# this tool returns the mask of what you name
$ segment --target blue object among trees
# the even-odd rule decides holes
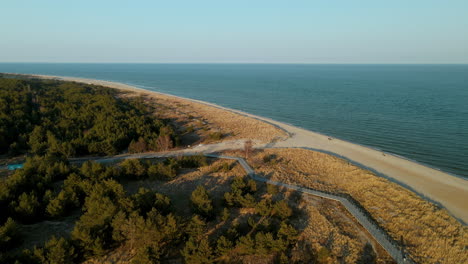
[[[23,168],[23,164],[9,164],[11,165],[7,165],[8,170],[14,170],[18,169]]]

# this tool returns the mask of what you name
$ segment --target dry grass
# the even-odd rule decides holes
[[[373,238],[363,227],[358,224],[354,218],[337,202],[324,199],[312,196],[302,195],[302,199],[300,199],[296,205],[304,214],[293,221],[293,224],[301,230],[299,240],[304,241],[308,244],[317,252],[324,248],[329,249],[330,253],[329,263],[358,263],[358,260],[362,257],[363,249],[366,244],[371,244],[376,254],[375,263],[393,263],[393,259],[388,254]],[[291,192],[285,191],[286,196]]]
[[[398,185],[338,158],[327,154],[301,149],[271,149],[257,152],[250,161],[258,173],[262,173],[269,178],[280,181],[330,191],[338,191],[348,193],[361,203],[386,230],[397,240],[402,236],[413,258],[419,263],[467,263],[468,255],[466,249],[468,245],[467,227],[461,224],[448,214],[446,210],[440,208],[429,202],[424,200],[412,192]],[[267,155],[273,155],[273,159],[267,163],[262,159]],[[322,223],[315,228],[323,228]]]
[[[32,224],[24,225],[26,224],[21,224],[20,227],[22,238],[22,244],[17,249],[33,249],[34,246],[38,246],[42,245],[52,237],[52,236],[59,237],[61,236],[68,237],[74,226],[75,222],[79,219],[81,212],[80,210],[75,210],[69,215],[58,220],[52,221],[47,220]]]
[[[345,263],[357,263],[362,256],[364,246],[369,243],[376,253],[376,263],[393,263],[393,259],[388,254],[378,243],[352,216],[340,203],[312,196],[306,196],[302,203],[310,220],[313,224],[306,227],[301,235],[311,240],[313,246],[317,251],[324,246],[328,247],[333,255],[338,257]]]
[[[300,232],[300,242],[310,245],[316,252],[325,246],[330,247],[331,254],[330,263],[335,263],[339,257],[343,256],[345,263],[355,263],[361,255],[363,247],[367,243],[373,244],[377,251],[377,263],[391,263],[391,259],[362,227],[358,226],[347,213],[345,209],[335,203],[331,203],[325,200],[313,197],[303,197],[299,200],[296,193],[281,188],[276,196],[287,199],[288,203],[299,209],[298,213],[292,223]],[[205,186],[210,193],[215,203],[220,208],[224,192],[229,191],[231,180],[235,177],[244,176],[246,171],[236,162],[231,160],[215,159],[210,159],[209,165],[195,169],[182,171],[174,180],[164,182],[147,180],[127,182],[124,186],[128,193],[135,193],[141,186],[170,196],[176,211],[184,216],[191,216],[189,201],[191,192],[199,185]],[[230,218],[226,223],[215,221],[209,223],[207,233],[214,238],[234,223],[246,222],[249,217],[256,211],[252,207],[232,210]],[[84,263],[130,263],[132,254],[124,246],[109,252],[106,256],[89,260]],[[266,193],[266,185],[258,183],[259,193]],[[230,166],[230,171],[226,172],[219,170],[227,162]],[[251,263],[250,257],[246,257],[243,263]],[[170,263],[180,263],[180,259],[175,259]],[[272,263],[265,259],[266,262],[255,262],[258,263]],[[265,197],[271,194],[264,194]]]
[[[294,220],[293,224],[301,231],[300,240],[304,241],[317,251],[325,246],[330,247],[332,255],[331,262],[338,257],[343,257],[346,263],[355,263],[362,253],[362,249],[366,243],[372,243],[378,254],[377,263],[391,263],[391,258],[365,230],[354,221],[344,208],[335,203],[331,203],[322,199],[308,200],[300,199],[295,203],[292,192],[282,189],[279,195],[285,198],[305,213]],[[141,181],[125,184],[128,193],[135,193],[139,187],[143,187],[154,190],[170,196],[175,208],[179,214],[189,216],[191,212],[189,201],[191,192],[199,185],[205,186],[216,204],[221,207],[224,192],[230,191],[230,183],[233,178],[245,175],[245,171],[237,162],[230,160],[223,160],[215,159],[207,166],[194,170],[188,170],[181,173],[173,180],[167,182]],[[233,222],[246,222],[247,218],[254,213],[254,209],[242,209],[230,217]],[[210,230],[206,233],[215,235],[230,226],[219,226],[216,222],[208,226]],[[214,172],[227,161],[232,169],[228,172]],[[262,184],[257,185],[261,188]]]
[[[160,113],[162,118],[168,118],[174,120],[179,124],[183,124],[185,129],[192,127],[197,134],[202,136],[205,144],[217,141],[209,138],[208,134],[219,132],[223,134],[222,140],[251,139],[262,143],[266,143],[286,138],[287,134],[282,130],[272,125],[262,121],[225,110],[216,107],[179,98],[150,92],[134,91],[133,93],[138,96],[145,96],[147,100],[156,104],[159,109],[164,109]]]
[[[193,169],[182,171],[173,180],[167,181],[143,180],[123,183],[125,190],[130,194],[136,193],[140,187],[142,187],[162,193],[170,197],[174,208],[179,214],[186,216],[191,216],[190,196],[197,186],[202,185],[205,187],[212,197],[215,205],[219,205],[222,201],[224,193],[230,190],[230,185],[232,178],[245,175],[245,172],[239,164],[231,160],[213,160],[208,166],[204,166],[197,169]],[[224,163],[228,163],[232,169],[229,172],[215,171],[221,167]]]

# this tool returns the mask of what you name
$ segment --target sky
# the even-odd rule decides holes
[[[468,0],[355,0],[330,0],[286,1],[264,0],[207,1],[203,0],[175,1],[135,0],[131,1],[83,0],[78,1],[50,0],[0,0],[0,62],[76,62],[203,63],[468,63]]]

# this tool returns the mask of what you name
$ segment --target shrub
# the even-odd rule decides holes
[[[252,195],[256,190],[256,184],[253,180],[244,178],[236,177],[231,184],[231,192],[226,192],[224,195],[224,199],[227,205],[230,206],[241,207],[245,207],[250,208],[255,207],[255,199]]]
[[[159,263],[161,257],[167,254],[167,252],[173,248],[178,244],[181,232],[176,219],[172,214],[165,216],[161,215],[158,211],[153,208],[147,215],[147,217],[145,218],[135,213],[130,214],[127,218],[123,212],[118,213],[112,223],[113,229],[113,238],[118,241],[123,242],[125,241],[131,248],[131,250],[135,249],[137,254],[131,263]]]
[[[77,255],[75,249],[72,244],[62,237],[58,239],[53,236],[50,240],[46,242],[45,246],[43,248],[35,249],[34,252],[35,257],[39,259],[41,263],[56,264],[60,264],[75,263],[77,259]]]
[[[163,194],[157,193],[155,195],[154,208],[155,208],[160,212],[163,214],[167,214],[171,212],[171,201],[169,197]]]
[[[221,215],[221,220],[224,222],[228,220],[230,216],[230,214],[229,209],[225,208],[224,208]]]
[[[252,179],[249,179],[247,182],[246,186],[248,194],[249,193],[251,193],[251,194],[256,192],[257,190],[256,182]]]
[[[273,206],[272,207],[271,200],[269,199],[263,199],[255,206],[256,212],[262,216],[267,216],[271,214]]]
[[[275,157],[276,156],[269,154],[265,154],[267,155],[264,155],[262,159],[264,163],[268,163],[274,159]]]
[[[255,254],[255,242],[249,234],[248,236],[246,236],[240,237],[238,241],[237,242],[236,247],[239,253],[239,254],[244,255]]]
[[[46,208],[46,211],[50,216],[55,217],[63,216],[71,206],[72,202],[70,200],[68,193],[62,190],[55,198],[51,199]]]
[[[284,220],[285,219],[289,218],[292,214],[292,210],[289,206],[286,201],[282,200],[277,202],[276,202],[273,209],[273,214],[278,217]]]
[[[128,148],[128,152],[131,153],[139,153],[144,152],[148,150],[148,145],[144,138],[142,137],[141,137],[136,141],[132,140],[129,145]]]
[[[320,248],[320,249],[317,254],[317,261],[320,263],[328,263],[330,256],[331,258],[331,254],[330,250],[325,247]]]
[[[185,156],[181,157],[178,161],[179,165],[184,168],[196,168],[209,165],[208,164],[207,162],[207,158],[204,155],[200,154],[201,155]]]
[[[187,127],[186,131],[187,133],[191,133],[195,131],[195,129],[193,125],[191,125]]]
[[[205,217],[211,217],[213,213],[213,208],[212,201],[207,191],[203,186],[200,185],[192,192],[191,197],[191,202],[195,212]]]
[[[295,242],[296,241],[298,237],[298,233],[296,229],[292,226],[283,221],[282,223],[281,221],[280,227],[277,234],[278,237],[283,239],[291,244]]]
[[[230,165],[226,162],[224,162],[221,166],[221,171],[227,173],[225,172],[229,172],[231,170]]]
[[[187,242],[186,242],[185,246],[181,252],[182,256],[184,257],[185,263],[192,264],[201,264],[214,263],[212,248],[209,244],[208,238],[205,236],[200,239],[197,239],[191,236]]]
[[[157,164],[150,165],[147,172],[150,179],[166,180],[170,180],[176,177],[177,175],[177,166],[171,164],[167,165],[162,163],[155,163]]]
[[[26,222],[28,222],[33,221],[37,214],[40,206],[40,204],[34,192],[30,192],[32,193],[23,193],[19,196],[18,201],[19,202],[13,201],[12,203],[13,208],[14,206],[14,211]]]
[[[199,216],[198,215],[194,215],[190,220],[186,227],[186,233],[191,237],[198,237],[203,235],[204,234],[204,230],[206,226],[206,224],[203,219]]]
[[[90,185],[90,182],[87,180],[82,180],[80,176],[76,174],[72,173],[67,178],[64,182],[63,187],[63,192],[66,192],[66,196],[68,200],[73,207],[78,207],[83,204],[85,196],[85,191],[89,192],[90,190],[87,185]]]
[[[170,207],[171,203],[170,198],[165,195],[154,192],[149,190],[145,188],[140,188],[136,194],[132,197],[135,205],[135,209],[142,215],[146,215],[152,208],[156,208],[160,213],[166,214],[170,212]]]
[[[111,224],[114,217],[118,211],[131,208],[131,203],[125,196],[125,192],[122,185],[112,180],[107,180],[94,186],[93,187],[85,201],[83,208],[85,212],[75,224],[75,226],[72,232],[72,238],[75,240],[85,249],[86,253],[92,253],[92,255],[103,255],[107,249],[111,247],[114,241],[112,239],[112,229]]]
[[[82,164],[82,165],[80,169],[81,174],[87,178],[93,181],[98,181],[103,180],[104,170],[105,172],[105,166],[100,163],[99,163],[92,161],[87,161]]]
[[[267,186],[267,193],[271,195],[276,195],[279,191],[277,186],[272,184],[266,184]]]
[[[145,165],[138,159],[128,159],[119,164],[122,169],[125,176],[131,179],[143,179],[147,177],[147,169]]]
[[[10,249],[17,245],[20,241],[21,240],[21,236],[19,231],[18,226],[15,221],[11,218],[8,218],[6,222],[1,226],[0,227],[0,252],[5,252]]]
[[[214,132],[209,134],[209,138],[213,140],[219,140],[223,138],[225,136],[220,132]]]
[[[220,256],[224,256],[227,255],[230,250],[232,250],[233,246],[233,244],[230,240],[223,236],[221,236],[217,241],[217,245],[216,250],[217,248],[217,252]]]

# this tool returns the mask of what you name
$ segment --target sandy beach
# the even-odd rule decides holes
[[[305,148],[330,154],[349,161],[349,162],[371,171],[378,175],[391,180],[446,208],[451,214],[463,222],[468,223],[468,181],[463,179],[426,166],[386,153],[370,148],[334,138],[270,119],[223,107],[205,102],[151,91],[120,83],[82,78],[38,75],[31,75],[40,78],[79,82],[104,86],[151,95],[176,98],[193,103],[211,107],[215,110],[223,110],[260,121],[271,126],[257,125],[257,134],[262,135],[262,128],[272,130],[265,134],[272,134],[272,136],[256,138],[256,147],[291,148]],[[242,146],[237,143],[224,145],[228,149]],[[273,131],[271,125],[278,131]]]

